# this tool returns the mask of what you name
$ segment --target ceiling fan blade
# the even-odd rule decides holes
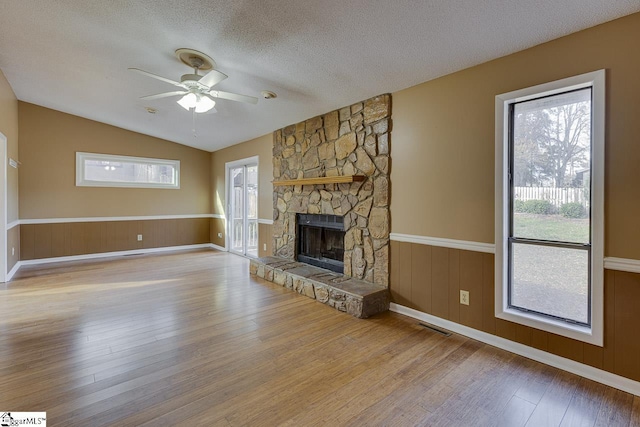
[[[228,76],[214,69],[203,76],[199,81],[202,85],[209,87],[209,88],[214,86],[227,78]]]
[[[238,94],[214,90],[212,90],[208,93],[212,96],[217,98],[235,101],[248,103],[253,104],[257,104],[259,98]]]
[[[155,78],[156,79],[176,86],[183,87],[184,87],[182,83],[165,78],[146,71],[140,69],[134,68],[127,68],[131,71],[133,71],[149,77]]]
[[[188,93],[187,91],[174,91],[172,92],[160,93],[160,94],[145,96],[144,96],[139,99],[150,100],[160,99],[162,98],[181,95],[184,95]]]

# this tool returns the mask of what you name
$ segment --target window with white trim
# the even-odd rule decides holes
[[[496,96],[496,317],[597,345],[603,345],[603,273],[604,151],[604,98],[605,71],[602,70]]]
[[[180,160],[160,159],[80,152],[76,152],[76,186],[109,187],[152,188],[180,189]]]

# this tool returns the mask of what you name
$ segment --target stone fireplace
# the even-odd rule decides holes
[[[277,130],[274,134],[273,160],[274,182],[274,255],[295,261],[300,240],[298,233],[298,215],[312,214],[342,216],[344,232],[343,274],[387,287],[389,278],[389,264],[390,138],[391,96],[386,94]],[[343,177],[357,176],[359,180],[343,183],[296,185],[297,179]],[[286,181],[286,186],[277,184]]]
[[[251,273],[358,317],[367,317],[389,309],[389,277],[390,185],[389,181],[390,163],[391,95],[384,94],[281,129],[274,132],[273,161],[274,184],[273,205],[273,256],[251,260]]]

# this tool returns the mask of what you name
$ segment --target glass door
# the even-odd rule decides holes
[[[228,182],[229,186],[229,221],[230,251],[243,255],[258,257],[258,166],[256,162],[231,166],[229,170]]]

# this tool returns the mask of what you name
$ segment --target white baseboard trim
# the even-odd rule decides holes
[[[258,219],[258,223],[260,224],[273,225],[273,220],[265,219]]]
[[[549,353],[481,331],[397,304],[391,302],[389,310],[445,329],[450,331],[482,342],[539,362],[558,368],[629,393],[640,396],[640,382],[636,381]]]
[[[640,260],[619,258],[613,257],[604,257],[604,268],[607,269],[621,271],[636,273],[640,273]]]
[[[103,217],[89,217],[67,218],[53,218],[31,219],[21,219],[10,223],[15,225],[22,224],[40,224],[63,223],[90,222],[130,221],[143,220],[183,219],[198,218],[213,218],[213,214],[187,214],[183,215],[163,215],[141,216],[125,216]]]
[[[193,249],[212,248],[211,243],[207,243],[203,244],[199,244],[155,248],[151,248],[121,251],[108,252],[89,254],[48,258],[28,260],[19,261],[20,266],[46,264],[51,263],[82,260],[104,258],[131,255],[146,254],[163,252],[185,250]]]
[[[405,234],[395,233],[390,233],[390,239],[396,241],[414,243],[442,247],[488,253],[495,253],[495,244],[449,239]]]

